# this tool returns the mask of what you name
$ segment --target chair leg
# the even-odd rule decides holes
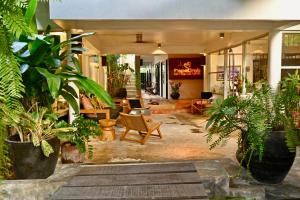
[[[146,141],[151,134],[151,132],[147,132],[147,133],[143,139],[141,140],[141,144],[144,145]]]
[[[162,138],[162,133],[161,135],[160,127],[158,127],[157,130],[159,137]]]
[[[126,136],[129,131],[129,129],[125,129],[127,130],[121,135],[120,140],[124,140]]]

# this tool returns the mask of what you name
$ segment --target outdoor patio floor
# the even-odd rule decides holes
[[[89,163],[98,163],[141,162],[152,162],[175,161],[188,160],[211,159],[220,159],[229,158],[235,161],[235,152],[237,148],[237,137],[235,136],[229,139],[226,145],[209,151],[209,146],[206,141],[206,137],[207,131],[205,130],[206,118],[199,115],[194,115],[187,113],[177,113],[173,114],[153,114],[152,119],[156,121],[162,122],[161,130],[163,138],[151,137],[148,139],[145,146],[135,142],[125,141],[120,141],[119,139],[125,128],[120,127],[116,128],[116,133],[117,137],[116,140],[106,142],[95,139],[90,143],[94,146],[94,158],[85,162]],[[137,133],[132,132],[131,136],[136,137],[140,137]]]

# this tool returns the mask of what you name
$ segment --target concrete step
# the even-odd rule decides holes
[[[129,90],[136,90],[136,89],[135,85],[131,86],[126,86],[126,89]]]
[[[229,192],[229,197],[237,198],[240,197],[248,199],[259,200],[265,200],[266,196],[265,187],[262,185],[253,185],[252,182],[249,181],[245,179],[234,177],[236,178],[231,178]]]

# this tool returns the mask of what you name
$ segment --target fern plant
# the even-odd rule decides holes
[[[10,108],[16,108],[19,104],[19,99],[21,98],[24,91],[24,86],[22,83],[21,73],[19,68],[19,64],[13,54],[11,46],[14,38],[19,38],[22,33],[24,34],[31,35],[33,31],[29,27],[27,22],[32,21],[34,15],[35,9],[27,10],[28,6],[32,9],[35,4],[37,4],[37,0],[31,0],[29,4],[27,0],[1,0],[0,3],[0,102],[4,103]],[[7,138],[7,134],[4,126],[3,128],[3,123],[0,122],[0,170],[0,177],[2,177],[6,174],[7,170],[8,161],[5,140]],[[26,10],[25,16],[23,11]]]
[[[248,159],[246,163],[249,163],[254,152],[258,154],[260,160],[261,160],[265,149],[265,140],[272,130],[285,130],[287,145],[290,151],[295,151],[297,145],[299,145],[299,132],[294,122],[293,113],[299,112],[300,95],[300,79],[299,74],[295,73],[282,80],[277,91],[273,92],[267,84],[262,84],[259,88],[255,88],[251,97],[244,98],[236,97],[229,97],[224,100],[217,100],[209,111],[211,116],[206,124],[206,128],[209,129],[207,137],[207,141],[210,145],[211,149],[224,142],[229,138],[232,133],[237,131],[239,134],[238,140],[239,150],[243,153],[243,157]]]
[[[75,130],[68,132],[62,132],[58,134],[58,138],[63,141],[66,140],[71,143],[75,145],[79,150],[81,153],[85,153],[88,150],[88,157],[92,159],[93,153],[93,146],[88,144],[88,146],[87,144],[88,149],[86,147],[87,141],[88,143],[90,137],[94,137],[98,136],[102,133],[98,123],[96,121],[89,119],[85,119],[82,115],[78,115],[75,119],[70,125],[63,121],[59,123],[57,127],[67,127],[69,126],[75,128]]]
[[[266,136],[267,130],[270,128],[267,122],[268,114],[264,106],[263,99],[263,94],[268,95],[269,90],[263,86],[262,88],[254,92],[252,97],[243,99],[235,96],[229,97],[223,101],[218,99],[214,104],[214,106],[208,111],[211,116],[206,125],[206,128],[210,128],[208,135],[207,140],[210,144],[210,149],[214,148],[218,145],[227,140],[233,132],[239,132],[239,137],[238,139],[239,143],[239,148],[242,149],[242,152],[257,151],[260,157],[262,157],[264,148],[264,139]],[[216,140],[214,136],[218,136]]]

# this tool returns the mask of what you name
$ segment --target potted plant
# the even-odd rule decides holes
[[[130,71],[132,73],[134,70],[130,67],[128,63],[120,64],[119,65],[119,61],[120,55],[116,54],[114,55],[109,55],[107,56],[108,74],[108,91],[111,96],[117,98],[122,99],[127,97],[127,92],[126,88],[125,88],[129,81],[130,77],[130,75],[126,72]]]
[[[180,96],[179,90],[182,84],[182,82],[178,82],[170,81],[171,89],[172,90],[171,95],[170,93],[171,98],[175,100],[179,98]]]
[[[15,176],[18,179],[29,179],[46,178],[54,172],[58,157],[60,146],[60,142],[56,136],[57,133],[75,130],[75,128],[66,127],[60,128],[55,127],[57,120],[57,116],[50,112],[44,107],[39,107],[37,104],[28,111],[23,110],[21,106],[17,110],[12,110],[3,104],[0,105],[0,115],[4,124],[12,130],[9,132],[16,132],[16,134],[10,136],[7,140],[10,158],[12,162]]]
[[[299,92],[299,83],[300,79],[298,74],[296,73],[282,80],[277,91],[272,91],[266,83],[259,88],[254,89],[252,96],[243,98],[237,97],[229,97],[223,101],[217,100],[214,105],[209,111],[211,115],[206,126],[209,130],[207,139],[210,144],[210,148],[214,148],[228,139],[233,132],[239,132],[237,157],[241,165],[247,168],[256,180],[267,183],[280,183],[284,179],[292,165],[295,157],[295,149],[299,142],[299,134],[293,116],[295,112],[300,112],[297,110],[300,101]]]
[[[67,132],[62,132],[58,134],[58,138],[63,142],[61,146],[62,158],[62,163],[80,163],[84,162],[85,158],[85,154],[88,149],[88,157],[92,159],[93,153],[93,146],[87,144],[87,143],[91,137],[95,137],[100,136],[101,132],[99,125],[96,121],[89,119],[85,119],[82,115],[78,115],[75,119],[70,125],[63,121],[59,125],[59,127],[67,127],[69,126],[75,128],[73,131]]]

